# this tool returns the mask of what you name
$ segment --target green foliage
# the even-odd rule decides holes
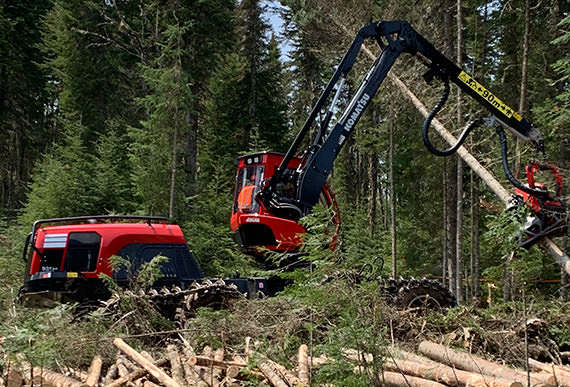
[[[99,341],[107,332],[106,321],[99,316],[90,316],[80,321],[76,320],[73,315],[74,305],[61,305],[53,308],[41,310],[35,309],[15,308],[14,312],[0,324],[0,334],[6,338],[2,349],[10,356],[22,355],[26,361],[35,366],[53,367],[59,364],[65,364],[71,367],[83,367],[89,364],[94,355],[99,355],[105,357],[112,355],[108,345]]]

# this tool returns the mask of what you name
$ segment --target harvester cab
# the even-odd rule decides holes
[[[281,204],[276,212],[280,215],[275,216],[275,212],[270,212],[264,204],[256,198],[266,185],[282,162],[284,155],[276,152],[262,152],[241,156],[236,160],[237,170],[233,209],[231,219],[231,227],[238,245],[245,251],[255,256],[266,250],[285,252],[296,252],[302,243],[301,236],[307,230],[297,222],[304,215],[294,203],[295,189],[299,175],[299,167],[302,163],[302,159],[294,156],[289,162],[276,188],[280,198]],[[336,225],[340,223],[338,206],[329,185],[325,184],[320,195],[320,200],[323,205],[331,210],[331,221]],[[291,201],[287,206],[287,199]]]
[[[34,224],[25,244],[23,257],[27,265],[24,282],[16,300],[27,306],[49,306],[57,302],[76,302],[82,304],[91,304],[110,298],[111,292],[102,277],[106,276],[113,279],[121,288],[129,289],[136,274],[143,264],[158,256],[167,258],[160,265],[162,275],[151,287],[153,295],[161,291],[161,302],[168,302],[175,309],[178,302],[191,294],[193,302],[202,294],[232,294],[232,297],[240,293],[253,297],[266,292],[266,280],[262,278],[243,278],[209,279],[205,278],[179,226],[174,224],[168,224],[166,218],[147,216],[108,216],[104,215],[37,220]],[[120,257],[128,263],[126,267],[114,268],[112,262],[114,256]]]

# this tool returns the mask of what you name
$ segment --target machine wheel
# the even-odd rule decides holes
[[[438,281],[424,278],[417,279],[412,278],[408,279],[401,279],[398,284],[397,293],[394,288],[392,300],[395,305],[401,308],[416,310],[419,314],[429,310],[443,312],[447,309],[457,305],[457,301],[451,292]]]

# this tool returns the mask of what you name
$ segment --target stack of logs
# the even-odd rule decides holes
[[[246,350],[243,356],[235,356],[230,360],[225,359],[223,351],[206,347],[201,355],[197,355],[189,344],[178,346],[169,344],[162,358],[154,359],[147,353],[137,351],[120,338],[116,338],[113,343],[119,350],[116,360],[103,371],[103,360],[99,357],[94,358],[88,372],[70,370],[62,374],[43,368],[31,367],[25,370],[9,366],[0,381],[0,386],[13,387],[28,385],[61,387],[130,386],[153,387],[159,385],[170,387],[193,386],[240,386],[246,381],[281,387],[296,386],[309,386],[311,370],[331,360],[325,356],[315,357],[308,356],[306,344],[300,346],[297,358],[297,369],[293,371],[268,359],[256,358],[256,366],[248,364],[249,340],[246,340]],[[394,349],[389,350],[390,355],[383,363],[383,371],[375,377],[384,386],[463,386],[507,387],[539,386],[570,386],[570,367],[542,363],[529,359],[530,372],[506,367],[465,352],[458,351],[436,343],[425,341],[420,344],[418,351],[421,355]],[[355,372],[363,372],[366,368],[362,366],[372,361],[372,355],[346,349],[345,356],[359,366],[355,367]]]

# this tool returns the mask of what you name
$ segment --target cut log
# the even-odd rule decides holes
[[[232,359],[232,363],[239,364],[243,365],[244,367],[247,366],[247,362],[243,357],[239,355],[234,355]]]
[[[530,365],[532,369],[541,372],[546,372],[552,374],[553,378],[550,379],[552,384],[559,385],[563,385],[570,386],[570,371],[565,368],[565,367],[553,364],[547,364],[537,361],[533,359],[529,358],[528,360]]]
[[[298,375],[300,382],[306,385],[310,385],[310,377],[308,357],[308,347],[306,344],[302,344],[298,350]]]
[[[44,368],[34,367],[33,370],[34,376],[40,376],[43,385],[49,384],[55,387],[78,387],[83,386],[81,382],[77,380],[53,371]]]
[[[95,356],[92,361],[91,365],[89,369],[89,374],[85,381],[85,385],[91,387],[95,386],[98,382],[101,374],[103,361],[101,357],[99,356]]]
[[[188,358],[188,364],[195,366],[221,369],[225,369],[231,366],[240,367],[242,368],[248,365],[246,363],[238,362],[223,361],[217,360],[213,358],[202,356],[192,356]]]
[[[172,344],[167,346],[167,354],[170,362],[171,368],[171,373],[172,377],[178,384],[183,385],[185,384],[184,373],[179,353],[175,345]]]
[[[249,362],[249,357],[252,351],[251,346],[251,344],[252,338],[248,336],[245,338],[244,351],[244,357],[246,362]]]
[[[128,383],[140,378],[147,374],[147,370],[141,368],[137,368],[136,370],[126,374],[126,375],[105,384],[106,387],[116,387],[121,386]],[[157,366],[162,366],[166,365],[168,361],[165,359],[161,359],[156,362]]]
[[[311,366],[318,366],[327,363],[328,359],[324,354],[317,357],[310,357],[309,356],[308,361]]]
[[[117,365],[115,364],[111,364],[107,370],[103,381],[103,385],[107,385],[117,378]]]
[[[163,370],[158,367],[153,363],[148,361],[145,357],[131,347],[120,338],[116,338],[113,342],[115,346],[123,352],[130,358],[145,369],[149,374],[159,382],[167,387],[181,387],[176,381],[166,374]]]
[[[259,369],[272,385],[276,387],[290,387],[277,372],[271,360],[267,360],[259,365]]]
[[[18,370],[12,367],[8,370],[7,374],[6,379],[6,387],[21,387],[24,383],[23,384],[24,380],[22,373]],[[0,380],[2,379],[0,376]]]
[[[224,353],[223,349],[219,348],[219,349],[215,350],[213,356],[214,361],[219,362],[223,362],[224,357]],[[221,369],[217,368],[213,369],[212,370],[212,376],[218,383],[220,382],[222,378],[222,374]],[[227,369],[227,367],[223,369]]]
[[[379,376],[381,382],[383,386],[394,387],[407,387],[411,386],[418,387],[445,387],[445,385],[434,381],[416,377],[388,371],[383,371]]]
[[[393,359],[395,360],[386,362],[383,366],[385,370],[395,372],[400,372],[405,374],[439,382],[452,386],[492,387],[523,387],[523,383],[489,376],[483,376],[479,374],[466,371],[458,370],[440,363],[430,362],[420,362],[407,359]]]
[[[463,370],[471,372],[520,382],[527,385],[527,374],[522,371],[509,368],[503,366],[489,361],[475,355],[464,352],[461,352],[439,344],[427,341],[423,341],[419,346],[419,352],[427,356],[432,359],[447,365],[451,365]],[[549,383],[549,375],[531,373],[531,381],[533,385],[540,383]]]
[[[124,377],[130,373],[130,372],[124,362],[124,358],[122,356],[118,356],[116,362],[117,372],[119,376],[120,377]]]
[[[241,367],[235,366],[230,366],[226,368],[226,376],[231,379],[235,379],[239,374],[241,369]]]
[[[309,386],[309,383],[303,383],[294,372],[288,369],[284,366],[281,364],[273,362],[273,365],[287,384],[290,386],[302,387]]]

